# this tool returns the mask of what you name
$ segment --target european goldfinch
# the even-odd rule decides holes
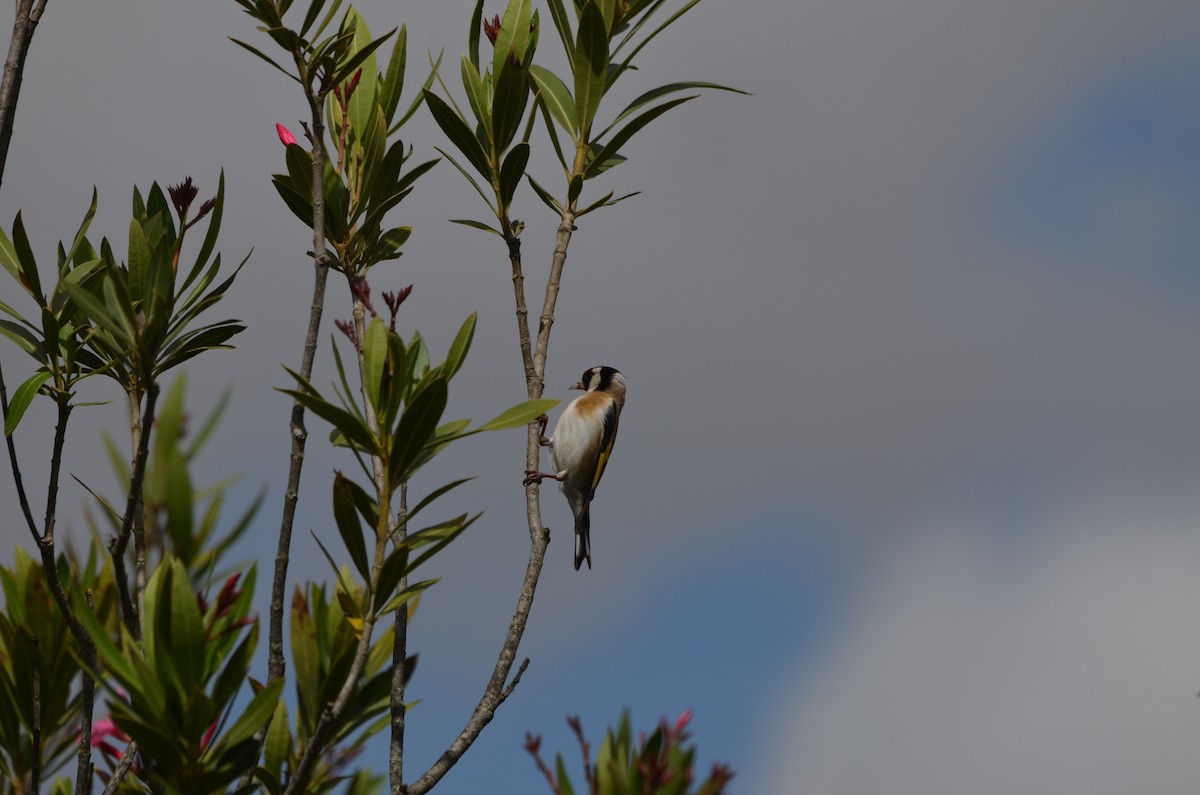
[[[591,569],[590,530],[590,504],[612,452],[626,395],[625,377],[613,367],[598,366],[589,369],[570,389],[585,390],[585,394],[572,401],[559,417],[552,439],[543,436],[548,419],[544,414],[540,419],[542,434],[539,443],[550,448],[550,459],[556,473],[526,472],[525,484],[549,478],[559,481],[561,490],[567,499],[575,519],[575,548],[574,567],[577,571],[585,560]]]

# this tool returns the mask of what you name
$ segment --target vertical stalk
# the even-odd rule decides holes
[[[21,87],[26,59],[33,34],[44,10],[47,0],[35,4],[34,0],[17,0],[15,16],[9,50],[3,69],[3,77],[0,81],[0,182],[2,179],[13,130],[15,111]]]
[[[403,782],[403,759],[406,716],[405,693],[407,671],[407,631],[408,605],[402,605],[394,612],[394,641],[390,704],[391,718],[391,732],[389,762],[390,795],[403,795],[405,788]],[[393,545],[399,546],[407,542],[407,483],[402,483],[400,489],[399,519],[393,538]],[[398,588],[402,592],[407,586],[407,574],[400,581]]]
[[[38,637],[32,637],[31,641],[32,647],[32,695],[33,717],[32,733],[33,757],[31,767],[31,792],[40,793],[41,767],[42,763],[41,688],[41,663],[39,641]]]
[[[298,401],[293,403],[290,424],[292,442],[288,477],[277,547],[271,596],[268,659],[268,683],[282,679],[286,669],[283,644],[283,624],[286,584],[292,534],[307,436],[304,420],[305,410]],[[310,134],[313,155],[312,176],[314,281],[309,321],[299,373],[306,379],[311,377],[324,303],[328,269],[325,253],[326,245],[324,226],[324,95],[314,92],[310,83],[305,82],[305,91],[309,104],[312,123]],[[300,75],[306,75],[308,70],[298,49],[293,55]]]

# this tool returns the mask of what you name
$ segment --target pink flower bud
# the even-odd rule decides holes
[[[295,137],[284,125],[276,123],[276,127],[277,133],[282,144],[286,146],[298,143]]]

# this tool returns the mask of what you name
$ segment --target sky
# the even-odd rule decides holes
[[[1199,423],[1200,280],[1194,267],[1200,228],[1200,8],[1194,2],[1075,0],[824,0],[799,3],[702,3],[644,53],[615,108],[647,88],[680,80],[720,81],[754,95],[708,94],[653,123],[593,189],[643,194],[581,221],[569,254],[547,368],[547,396],[562,397],[586,367],[609,363],[627,374],[630,392],[614,457],[593,507],[594,570],[572,572],[568,508],[552,489],[542,502],[553,539],[522,652],[533,660],[523,682],[439,792],[539,792],[544,785],[520,746],[526,730],[575,759],[564,716],[578,713],[594,738],[628,706],[641,727],[692,708],[701,763],[730,762],[738,793],[1003,792],[1107,793],[1195,791],[1200,733]],[[96,185],[101,203],[93,231],[123,241],[132,186],[194,178],[207,196],[224,168],[228,201],[220,249],[232,261],[254,252],[221,311],[248,324],[234,351],[216,352],[188,366],[189,403],[198,414],[229,388],[233,403],[195,476],[206,483],[241,471],[231,502],[244,505],[265,485],[268,499],[239,555],[259,562],[264,606],[288,451],[285,365],[299,361],[310,285],[306,229],[278,202],[268,175],[284,167],[274,123],[296,124],[306,111],[298,87],[229,42],[229,35],[268,44],[235,4],[126,1],[116,5],[51,3],[34,39],[0,200],[4,228],[21,209],[40,258],[73,233]],[[422,658],[412,689],[410,767],[430,764],[465,722],[499,651],[528,553],[521,499],[522,433],[466,440],[422,474],[417,490],[477,474],[446,506],[487,514],[433,565],[444,580],[423,599],[409,644]],[[467,184],[444,163],[422,179],[394,217],[415,229],[402,257],[371,276],[375,292],[415,285],[401,320],[443,350],[468,312],[481,313],[473,351],[453,385],[450,412],[483,419],[524,397],[506,253],[493,238],[445,221],[486,213]],[[368,3],[359,6],[374,32],[407,23],[412,87],[428,52],[445,49],[450,64],[465,50],[470,2]],[[327,491],[333,469],[349,464],[313,433],[293,556],[294,578],[330,578],[308,530],[333,538]],[[99,434],[124,438],[119,405],[81,411],[65,454],[69,472],[111,489]],[[524,188],[518,198],[531,303],[549,267],[555,218]],[[44,484],[52,417],[36,403],[17,433],[28,482]],[[333,379],[327,339],[350,305],[345,287],[332,279],[316,384]],[[444,142],[424,110],[402,134],[425,157]],[[60,497],[68,532],[81,532],[84,492],[69,480]],[[12,347],[0,351],[10,389],[29,368]],[[12,507],[2,538],[30,546]],[[552,155],[536,141],[531,172],[548,174]],[[0,504],[14,506],[11,479],[0,477]],[[557,66],[554,36],[540,50]],[[98,382],[93,400],[116,397]]]

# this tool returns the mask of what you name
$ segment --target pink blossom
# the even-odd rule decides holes
[[[295,137],[284,125],[277,123],[276,126],[277,133],[282,144],[286,146],[298,143]]]

